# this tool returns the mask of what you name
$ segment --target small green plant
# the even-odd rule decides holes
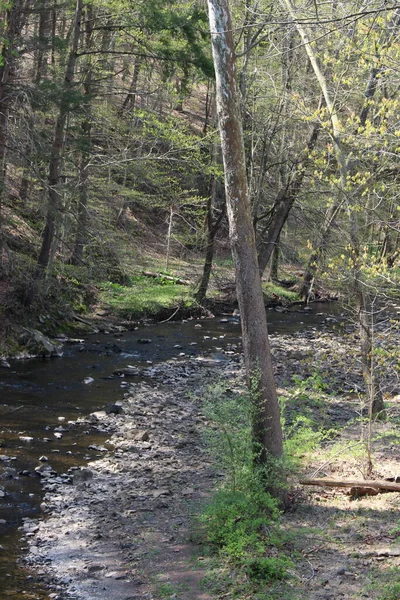
[[[252,580],[262,582],[278,580],[281,580],[287,577],[288,569],[291,565],[291,561],[285,557],[259,557],[255,558],[251,558],[245,565],[245,570],[248,577]]]
[[[160,598],[164,599],[165,598],[169,598],[175,594],[175,590],[173,586],[169,583],[167,582],[165,583],[159,584],[156,589],[157,594]]]
[[[391,529],[389,533],[393,536],[396,537],[400,537],[400,520],[398,520],[396,526]]]
[[[212,554],[217,556],[221,565],[226,565],[226,569],[234,568],[240,580],[251,586],[254,592],[262,583],[271,582],[285,578],[291,561],[284,553],[284,539],[278,528],[280,513],[277,499],[271,496],[266,490],[275,483],[271,480],[277,469],[272,459],[269,468],[261,472],[255,467],[254,456],[254,447],[251,437],[252,404],[248,394],[243,394],[220,383],[209,388],[205,394],[204,411],[208,421],[208,427],[205,436],[218,469],[222,467],[226,474],[223,484],[213,495],[204,507],[199,519],[204,540]],[[275,553],[278,546],[282,554],[278,557],[269,555]],[[236,584],[232,582],[229,587],[233,590]],[[279,470],[286,469],[284,464]]]
[[[400,582],[398,583],[386,585],[383,593],[380,597],[379,600],[398,600],[400,597]]]
[[[222,489],[217,491],[212,499],[205,509],[201,517],[201,521],[205,526],[207,541],[214,551],[218,551],[240,563],[246,563],[249,556],[255,555],[262,556],[268,543],[269,526],[277,521],[279,514],[276,501],[266,492],[233,491]]]
[[[382,594],[378,597],[378,600],[399,600],[400,596],[400,581],[395,581],[397,582],[392,582],[387,584],[383,586]],[[399,572],[396,577],[400,576]]]
[[[245,394],[239,394],[229,389],[222,383],[216,383],[205,391],[203,399],[203,411],[209,423],[209,427],[205,430],[204,435],[208,448],[220,470],[223,469],[227,477],[227,485],[233,490],[242,487],[246,487],[248,481],[252,476],[251,414],[251,410],[248,398]]]
[[[284,446],[286,455],[293,465],[299,464],[304,457],[306,457],[318,447],[320,446],[323,441],[329,437],[330,432],[321,430],[312,419],[304,416],[298,416],[293,421],[290,426],[284,426]]]

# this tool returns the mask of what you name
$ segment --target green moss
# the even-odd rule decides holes
[[[146,277],[136,277],[131,280],[130,286],[107,282],[100,284],[100,303],[109,306],[119,317],[129,318],[146,315],[156,314],[164,309],[180,306],[187,308],[194,306],[195,302],[191,294],[192,290],[189,286],[178,285],[161,278],[154,279]]]
[[[262,288],[263,288],[263,292],[267,302],[276,301],[294,302],[299,300],[300,298],[297,292],[292,291],[273,282],[269,281],[270,282],[263,283]]]

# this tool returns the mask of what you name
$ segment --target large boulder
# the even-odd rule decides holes
[[[50,357],[55,356],[62,356],[62,344],[56,342],[51,340],[37,329],[32,329],[24,328],[23,340],[22,340],[30,356]]]

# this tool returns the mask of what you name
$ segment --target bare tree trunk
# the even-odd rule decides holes
[[[218,208],[219,203],[220,191],[219,189],[220,185],[213,174],[211,185],[211,193],[209,196],[207,203],[207,213],[206,217],[207,229],[207,239],[204,266],[201,280],[195,295],[196,299],[199,303],[202,303],[206,297],[208,287],[211,273],[214,254],[214,243],[216,235],[224,215],[223,207],[219,206],[220,212],[214,221],[213,216],[213,210]]]
[[[170,251],[171,240],[172,234],[173,222],[174,212],[173,205],[171,205],[170,208],[168,223],[167,238],[166,258],[165,261],[165,268],[167,271],[169,267]]]
[[[71,109],[70,94],[73,85],[78,45],[81,28],[82,8],[83,0],[76,0],[75,17],[72,44],[69,55],[64,82],[59,111],[55,127],[50,157],[48,180],[48,207],[45,227],[42,236],[41,246],[37,264],[37,268],[34,285],[29,292],[25,301],[29,304],[32,300],[38,284],[41,280],[49,264],[51,253],[51,249],[54,242],[57,222],[61,215],[61,196],[59,188],[61,172],[62,155],[64,136],[64,132],[68,115]]]
[[[265,308],[259,273],[252,216],[247,184],[241,115],[236,80],[235,51],[229,7],[227,0],[208,0],[209,14],[214,64],[216,76],[216,95],[225,177],[225,186],[231,245],[236,274],[237,295],[241,317],[244,354],[248,386],[253,400],[253,415],[252,430],[255,449],[255,459],[257,464],[264,466],[268,463],[269,456],[278,457],[282,455],[282,433],[269,343]]]
[[[38,83],[45,77],[47,68],[47,54],[49,47],[49,36],[52,26],[52,15],[49,4],[49,0],[41,0],[39,12],[38,48],[36,52],[36,69],[35,82]]]
[[[306,165],[308,153],[315,147],[320,129],[319,125],[315,125],[306,149],[304,159],[297,162],[293,176],[287,183],[286,188],[280,192],[275,202],[275,207],[272,219],[260,236],[260,248],[258,254],[259,269],[261,275],[264,273],[281,232],[289,216],[291,210],[297,198],[302,186],[306,170]]]
[[[275,244],[274,250],[272,255],[271,266],[269,274],[269,279],[272,281],[278,281],[279,260],[280,258],[280,248],[279,237]]]
[[[7,158],[8,132],[8,124],[11,106],[11,84],[14,77],[17,60],[17,52],[16,48],[24,23],[24,18],[25,0],[16,0],[0,12],[1,17],[4,21],[3,30],[3,37],[0,54],[0,278],[4,267],[4,258],[3,214],[4,210],[3,205],[6,192]]]
[[[91,145],[92,111],[91,100],[92,90],[92,68],[89,57],[86,67],[86,78],[83,86],[85,99],[84,108],[86,115],[81,124],[82,146],[79,169],[79,196],[76,237],[73,252],[71,258],[71,263],[77,265],[82,264],[87,235],[89,184],[89,169]],[[85,42],[86,49],[91,49],[92,41],[93,15],[92,5],[86,5]]]
[[[357,290],[357,302],[358,318],[360,329],[361,360],[369,417],[373,417],[384,411],[384,404],[382,395],[376,380],[373,356],[374,334],[374,325],[375,317],[373,304],[369,293],[361,289],[361,282],[359,282]]]
[[[138,56],[135,60],[134,70],[133,73],[131,85],[128,93],[123,103],[122,108],[124,110],[129,110],[133,111],[136,106],[136,95],[139,76],[142,64],[142,58]]]

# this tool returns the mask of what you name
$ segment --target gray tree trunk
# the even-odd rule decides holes
[[[56,122],[52,145],[49,165],[48,186],[48,207],[45,227],[42,237],[41,247],[38,259],[38,266],[36,276],[36,281],[40,281],[49,264],[51,247],[53,245],[57,221],[60,217],[61,207],[61,197],[59,187],[61,171],[62,155],[64,137],[64,133],[67,117],[71,109],[70,98],[70,92],[73,85],[78,45],[81,29],[81,24],[83,0],[76,0],[75,19],[72,44],[68,60],[58,116]]]
[[[83,264],[84,250],[87,239],[88,206],[89,194],[89,167],[91,154],[92,102],[92,67],[90,57],[86,66],[86,78],[83,85],[85,98],[85,111],[86,115],[81,124],[82,148],[80,159],[79,172],[79,198],[77,218],[77,225],[75,242],[73,252],[71,258],[71,263],[76,265]],[[88,50],[92,47],[92,37],[93,15],[92,6],[87,4],[86,8],[85,41],[85,45]]]
[[[6,192],[7,161],[8,131],[8,127],[13,95],[12,88],[18,56],[17,47],[25,19],[24,11],[26,7],[25,0],[15,0],[15,2],[9,4],[0,11],[0,17],[3,21],[3,32],[4,38],[0,46],[0,278],[5,267],[6,258],[5,256],[6,252],[3,233],[3,204]]]
[[[282,435],[279,411],[269,343],[265,308],[258,265],[252,216],[247,184],[243,138],[240,109],[236,80],[235,51],[229,7],[227,0],[208,0],[213,55],[216,78],[216,96],[225,178],[225,186],[231,245],[236,274],[237,295],[241,317],[244,355],[248,385],[251,393],[253,404],[253,416],[252,431],[256,454],[255,459],[257,464],[266,465],[270,456],[278,457],[282,455]]]

